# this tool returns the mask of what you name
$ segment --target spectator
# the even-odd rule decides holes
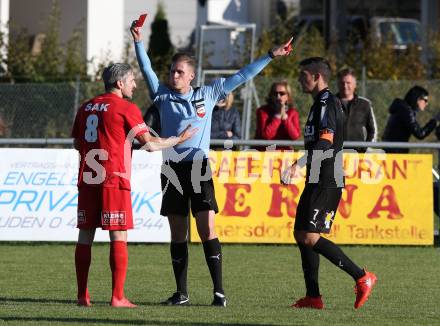
[[[434,179],[433,188],[433,192],[434,198],[433,203],[434,201],[434,211],[437,216],[440,216],[439,197],[439,180]],[[440,126],[438,126],[435,131],[436,137],[439,142],[440,140]]]
[[[300,130],[299,115],[293,104],[291,93],[291,89],[287,81],[280,81],[272,84],[267,100],[267,104],[257,109],[256,113],[257,117],[256,135],[255,139],[274,140],[295,140],[299,138],[301,134]],[[283,150],[291,148],[286,146],[281,146],[277,148]]]
[[[356,77],[353,69],[349,68],[346,68],[339,71],[337,76],[339,93],[335,94],[341,101],[345,115],[344,130],[344,140],[349,141],[364,141],[369,142],[376,141],[377,128],[374,114],[371,102],[367,99],[356,94]],[[365,149],[361,148],[357,151],[365,152]]]
[[[428,104],[428,91],[420,86],[413,86],[406,94],[403,100],[398,98],[394,99],[389,109],[390,115],[386,125],[384,134],[382,140],[388,142],[408,142],[412,133],[417,139],[423,139],[429,135],[436,127],[437,123],[440,119],[440,113],[436,114],[423,128],[419,125],[416,119],[416,115],[418,111],[424,111]],[[390,148],[385,151],[391,153],[409,153],[409,148]]]
[[[212,120],[211,125],[211,139],[241,139],[241,121],[240,114],[236,108],[232,106],[233,104],[234,98],[232,93],[229,93],[226,98],[219,100],[213,110]]]
[[[7,127],[6,123],[3,118],[1,114],[0,115],[0,137],[6,137]]]

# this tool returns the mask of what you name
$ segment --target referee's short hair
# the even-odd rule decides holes
[[[318,73],[322,76],[324,81],[328,83],[330,79],[331,75],[331,70],[329,62],[325,59],[321,57],[311,57],[301,61],[299,64],[301,68],[302,67],[307,68],[307,70],[314,74]]]
[[[195,72],[196,62],[194,58],[194,57],[187,53],[183,52],[177,52],[172,58],[172,64],[174,64],[178,62],[183,62],[187,63]]]
[[[115,87],[117,81],[120,80],[124,81],[128,74],[133,72],[133,71],[130,65],[125,63],[113,63],[104,69],[102,74],[102,78],[105,86],[105,90],[108,92],[113,90]]]

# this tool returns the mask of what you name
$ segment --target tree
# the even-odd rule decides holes
[[[166,80],[169,72],[169,65],[174,52],[174,47],[171,42],[168,28],[168,24],[162,2],[159,2],[156,15],[153,22],[151,26],[151,32],[149,41],[149,45],[148,54],[155,70],[160,80]]]
[[[23,82],[29,82],[35,80],[36,73],[35,68],[35,58],[31,54],[29,44],[30,37],[26,30],[22,29],[16,33],[10,40],[6,48],[7,56],[1,64],[7,67],[7,70],[2,79],[6,81]]]
[[[268,65],[261,73],[262,76],[273,77],[280,79],[296,79],[299,71],[298,64],[302,59],[313,56],[325,56],[326,52],[323,38],[317,29],[314,28],[301,35],[298,39],[296,34],[292,45],[293,49],[292,53],[287,57],[281,59],[279,64]],[[292,20],[286,20],[278,15],[275,19],[274,27],[268,30],[263,31],[257,47],[257,57],[266,54],[269,49],[286,41],[292,36],[292,26],[294,25]]]
[[[83,46],[82,30],[78,30],[80,29],[74,31],[71,38],[68,40],[66,48],[64,67],[64,78],[72,80],[78,77],[81,79],[87,79],[87,62],[83,54]]]
[[[313,28],[298,37],[294,42],[292,55],[284,59],[278,65],[270,65],[261,72],[262,76],[289,79],[296,79],[298,72],[298,62],[307,57],[316,56],[325,57],[329,62],[334,73],[342,67],[350,66],[355,69],[359,75],[363,67],[367,67],[367,75],[368,79],[387,80],[421,80],[425,78],[429,70],[432,76],[440,76],[440,37],[430,38],[431,52],[431,58],[426,63],[422,62],[420,47],[416,45],[409,45],[406,50],[395,50],[390,38],[379,43],[369,39],[363,41],[359,35],[351,35],[342,50],[337,44],[330,44],[326,49],[324,39],[318,30]],[[289,38],[292,32],[292,24],[278,17],[272,29],[263,32],[259,42],[257,55],[263,55],[273,44],[280,44]]]
[[[52,4],[51,11],[46,20],[45,30],[41,39],[41,50],[32,52],[30,45],[30,41],[34,38],[24,29],[18,29],[14,26],[10,24],[10,40],[8,44],[5,43],[3,35],[0,35],[0,48],[7,52],[7,57],[0,57],[0,67],[8,67],[3,73],[2,80],[16,82],[42,82],[69,81],[75,79],[79,76],[83,79],[87,79],[87,62],[82,53],[83,45],[83,41],[81,29],[77,28],[73,33],[65,45],[61,44],[59,36],[60,32],[60,9],[58,0],[53,0]]]
[[[61,14],[58,1],[53,0],[52,5],[51,12],[47,20],[45,36],[44,40],[42,44],[41,53],[36,58],[35,64],[37,80],[35,81],[61,80],[61,72],[63,61],[63,49],[60,43],[59,35],[60,33],[60,16]]]

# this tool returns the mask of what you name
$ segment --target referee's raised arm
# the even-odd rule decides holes
[[[151,99],[154,99],[159,87],[159,81],[157,76],[152,67],[151,62],[147,54],[143,44],[141,31],[141,27],[136,27],[136,20],[132,22],[130,29],[134,42],[136,55],[139,66],[144,79],[148,86]]]
[[[241,69],[236,73],[225,79],[225,91],[228,93],[232,91],[236,88],[254,77],[259,73],[275,58],[281,56],[286,56],[290,54],[292,50],[291,44],[293,40],[293,36],[285,43],[281,45],[275,47],[269,50],[267,54],[259,58],[253,62],[247,65]]]

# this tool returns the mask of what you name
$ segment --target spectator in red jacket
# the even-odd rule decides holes
[[[274,140],[295,140],[299,138],[301,134],[300,130],[299,115],[297,110],[293,105],[291,94],[291,89],[287,81],[280,81],[272,84],[267,100],[267,104],[257,109],[256,114],[257,118],[256,135],[255,139]],[[282,150],[291,149],[285,146],[280,146],[276,148]]]

